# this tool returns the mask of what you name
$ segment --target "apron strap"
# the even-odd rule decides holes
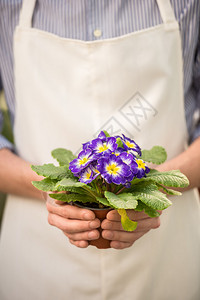
[[[170,2],[170,0],[156,0],[160,11],[161,17],[163,21],[163,23],[167,23],[176,22],[176,20],[174,12]]]
[[[34,8],[35,8],[36,0],[23,0],[22,8],[20,14],[19,22],[19,26],[28,27],[28,28],[32,27],[32,19]]]
[[[22,9],[20,15],[19,25],[22,26],[27,27],[31,27],[32,23],[32,18],[36,0],[24,0],[23,2]],[[170,0],[156,0],[158,5],[163,22],[164,23],[170,23],[176,21],[175,15],[171,5]]]

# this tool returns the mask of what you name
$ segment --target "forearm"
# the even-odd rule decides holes
[[[166,171],[174,169],[178,169],[189,178],[190,184],[187,189],[187,190],[195,187],[200,187],[200,137],[194,141],[188,148],[188,149],[176,157],[166,162],[162,165],[158,167],[159,172],[160,171]]]
[[[39,180],[42,178],[36,174],[31,169],[30,164],[19,157],[13,153],[8,149],[5,148],[0,150],[0,191],[7,193],[36,198],[42,199],[42,193],[32,186],[31,181],[35,180]]]

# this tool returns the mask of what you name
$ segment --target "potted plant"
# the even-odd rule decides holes
[[[32,181],[33,185],[41,191],[50,192],[49,196],[54,199],[68,203],[74,203],[93,210],[97,216],[100,209],[107,212],[100,219],[104,218],[109,209],[116,209],[121,217],[121,223],[124,230],[129,231],[135,230],[137,226],[137,222],[130,220],[127,214],[126,210],[131,209],[138,211],[144,211],[148,216],[153,217],[159,216],[159,212],[169,207],[172,203],[167,197],[167,195],[181,195],[181,193],[171,188],[186,187],[189,183],[187,177],[178,170],[174,170],[166,172],[160,172],[155,169],[150,168],[146,163],[152,163],[157,166],[166,160],[167,156],[165,149],[159,146],[155,146],[150,150],[143,150],[132,140],[124,135],[111,137],[106,131],[101,131],[97,138],[83,144],[82,149],[76,158],[71,151],[66,149],[60,148],[53,150],[51,154],[57,161],[60,165],[49,164],[45,164],[41,166],[36,165],[32,165],[32,169],[39,175],[45,178],[40,181]],[[109,241],[103,246],[97,241],[92,241],[99,248],[105,248],[109,247]],[[100,243],[104,239],[100,236]]]

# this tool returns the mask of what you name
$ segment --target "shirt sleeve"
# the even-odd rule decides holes
[[[199,35],[197,47],[195,55],[194,67],[193,74],[193,86],[195,91],[196,97],[196,110],[194,118],[194,128],[191,137],[191,142],[192,142],[197,138],[200,136],[200,23],[199,25]]]
[[[11,150],[12,151],[14,151],[14,145],[8,140],[9,139],[5,137],[2,132],[3,130],[4,119],[4,115],[2,110],[0,106],[0,149],[5,148],[7,148]],[[3,88],[1,78],[0,76],[0,94]]]

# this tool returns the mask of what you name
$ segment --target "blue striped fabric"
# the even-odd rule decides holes
[[[155,0],[58,0],[38,0],[34,11],[33,20],[33,27],[56,34],[61,37],[79,39],[86,41],[90,41],[115,37],[146,28],[162,23],[161,17]],[[175,15],[179,23],[182,41],[182,46],[184,65],[185,116],[191,141],[200,135],[200,124],[196,125],[194,121],[199,119],[200,96],[200,4],[199,0],[171,0]],[[15,106],[15,99],[14,90],[12,40],[14,29],[19,20],[19,14],[22,3],[22,0],[0,0],[0,72],[12,123],[14,122]],[[0,136],[0,148],[5,147],[12,147],[6,139]],[[95,37],[94,32],[95,28],[101,30],[102,35],[99,37]],[[0,128],[1,130],[2,117],[0,113]]]

